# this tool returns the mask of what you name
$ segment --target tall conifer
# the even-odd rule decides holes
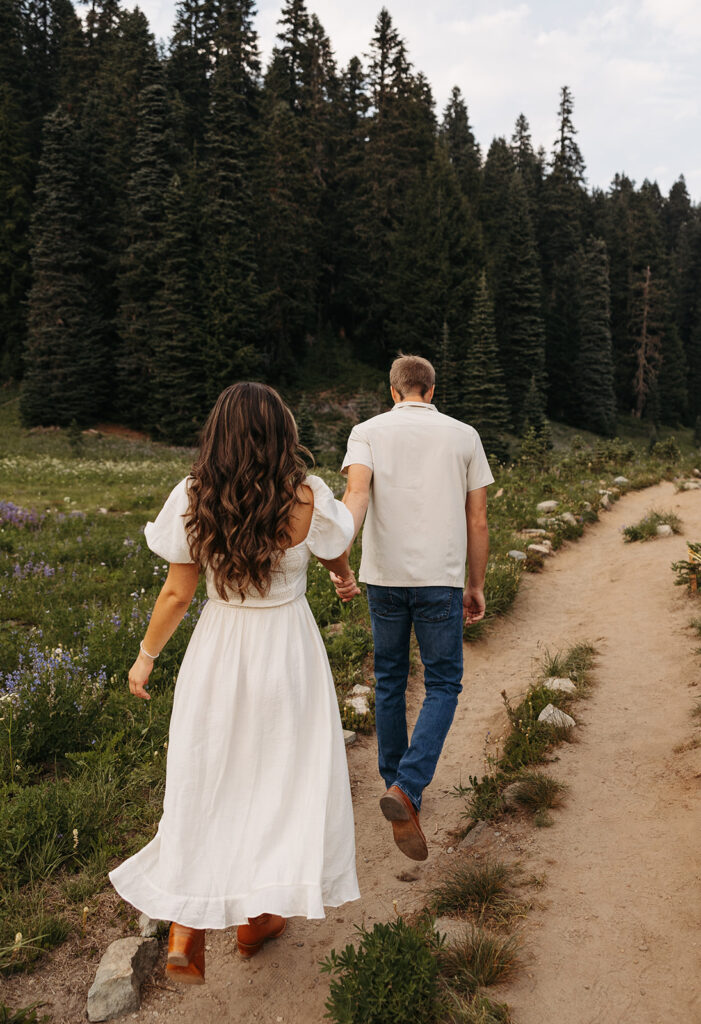
[[[494,455],[503,462],[508,456],[508,442],[506,437],[510,419],[502,370],[500,364],[494,322],[493,303],[488,291],[486,276],[482,274],[469,329],[469,344],[464,375],[464,392],[465,414],[467,421],[478,430],[487,455]]]
[[[616,425],[616,405],[614,383],[614,371],[610,324],[608,261],[605,244],[602,240],[591,237],[580,255],[578,271],[579,281],[579,334],[581,341],[575,376],[578,392],[579,425],[587,429],[609,436],[614,436]]]

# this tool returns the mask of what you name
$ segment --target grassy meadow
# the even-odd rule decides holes
[[[15,396],[0,399],[0,971],[24,970],[77,927],[89,928],[82,910],[106,884],[106,871],[150,838],[160,817],[170,709],[177,669],[205,596],[202,590],[153,671],[150,702],[136,701],[128,692],[126,676],[168,567],[144,545],[143,524],[157,513],[172,486],[188,471],[193,451],[93,432],[20,429]],[[577,536],[598,514],[603,490],[611,490],[611,501],[628,487],[642,487],[696,465],[699,455],[684,435],[685,454],[668,438],[651,454],[630,442],[562,437],[555,434],[555,451],[534,447],[512,466],[500,468],[490,498],[493,555],[486,580],[490,619],[507,610],[516,595],[521,571],[539,568],[537,559],[517,564],[506,552],[527,542],[513,531],[537,526],[536,502],[552,497],[574,516],[575,523],[554,519],[548,526],[554,546]],[[365,601],[344,608],[336,598],[324,569],[310,565],[309,601],[326,642],[339,694],[368,674],[371,645]],[[321,450],[319,472],[338,493],[342,489],[338,445]],[[612,479],[622,473],[631,482],[613,489]],[[333,437],[333,424],[324,422],[324,436]],[[469,629],[468,638],[480,635],[484,625]],[[360,724],[345,713],[345,725]]]

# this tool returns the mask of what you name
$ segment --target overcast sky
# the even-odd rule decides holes
[[[657,181],[664,192],[683,173],[693,200],[701,201],[701,0],[533,0],[524,3],[492,0],[387,0],[387,5],[416,70],[423,71],[431,84],[439,113],[453,85],[459,85],[467,101],[471,123],[485,154],[494,135],[510,136],[518,113],[523,112],[530,121],[535,148],[542,143],[549,153],[555,136],[559,88],[569,84],[575,99],[575,120],[590,186],[607,188],[616,171],[625,172],[639,184],[646,178]],[[331,41],[339,64],[366,53],[382,0],[306,0],[309,11],[317,14]],[[281,0],[258,0],[257,25],[263,57],[267,59],[274,43]],[[158,39],[168,40],[171,32],[176,0],[139,0]]]

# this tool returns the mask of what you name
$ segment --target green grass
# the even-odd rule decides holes
[[[680,534],[682,524],[676,513],[653,510],[648,511],[644,517],[636,523],[629,526],[624,527],[623,532],[625,543],[653,540],[657,535],[657,528],[661,525],[669,525],[674,534]]]
[[[448,873],[429,893],[429,906],[437,915],[472,916],[495,923],[502,924],[517,915],[524,915],[525,905],[513,895],[513,887],[515,872],[513,867],[503,862],[494,861],[483,864],[464,864]]]
[[[513,975],[521,965],[519,953],[520,943],[517,936],[497,936],[478,926],[466,925],[464,933],[442,947],[439,954],[441,974],[458,993],[473,994],[481,987],[486,987],[503,982]]]
[[[47,1015],[38,1016],[38,1012],[43,1003],[35,1003],[30,1006],[13,1011],[4,1004],[0,1004],[0,1024],[43,1024],[51,1018]]]
[[[440,1019],[440,1024],[511,1024],[512,1019],[507,1005],[494,1002],[487,997],[479,993],[466,997],[447,989],[442,1013]]]

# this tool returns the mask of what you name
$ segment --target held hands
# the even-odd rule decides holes
[[[357,585],[354,572],[349,569],[349,574],[345,576],[340,576],[333,572],[330,572],[330,577],[336,591],[338,597],[345,603],[349,602],[354,597],[360,594],[360,590]]]
[[[134,695],[150,701],[150,696],[145,688],[148,684],[150,674],[153,667],[153,660],[140,653],[131,668],[128,676],[130,692]]]
[[[479,621],[484,618],[486,605],[483,588],[472,587],[469,582],[463,593],[463,620],[466,625],[470,625]]]

